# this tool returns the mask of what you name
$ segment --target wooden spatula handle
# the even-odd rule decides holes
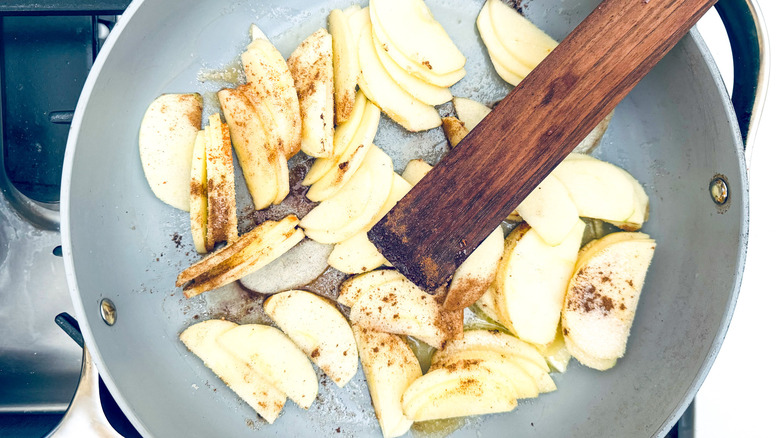
[[[605,0],[464,139],[375,226],[369,232],[369,238],[389,261],[411,280],[425,290],[433,291],[449,279],[456,268],[473,250],[573,149],[689,30],[716,0]]]

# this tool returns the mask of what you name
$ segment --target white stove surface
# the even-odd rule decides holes
[[[780,391],[780,377],[775,369],[779,353],[775,333],[780,307],[780,287],[777,282],[780,271],[780,237],[776,215],[780,211],[774,187],[780,180],[778,165],[780,161],[780,26],[780,3],[776,0],[757,0],[765,18],[769,32],[771,57],[774,62],[770,75],[769,93],[758,129],[751,160],[748,164],[750,184],[750,216],[748,253],[741,291],[733,318],[723,346],[708,376],[696,397],[695,414],[695,437],[700,438],[777,436],[777,395]],[[698,26],[720,67],[727,85],[731,83],[731,60],[725,33],[718,25],[717,14],[712,13]]]

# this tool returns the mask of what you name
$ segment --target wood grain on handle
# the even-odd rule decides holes
[[[430,293],[450,279],[457,267],[617,104],[690,29],[717,0],[605,0],[464,139],[378,223],[369,232],[369,238],[386,258],[408,278]]]

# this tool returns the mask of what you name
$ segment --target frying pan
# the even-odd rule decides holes
[[[348,6],[349,1],[238,1],[138,0],[129,7],[100,54],[78,104],[68,144],[63,175],[62,214],[63,251],[71,294],[87,345],[110,392],[136,428],[145,436],[381,436],[361,372],[343,390],[321,378],[319,399],[306,413],[289,402],[274,426],[265,424],[177,340],[180,331],[209,314],[202,296],[187,301],[173,285],[177,273],[197,258],[189,238],[189,216],[156,200],[145,180],[138,156],[137,131],[146,106],[160,93],[198,91],[204,93],[207,111],[217,111],[213,92],[226,84],[198,81],[198,73],[232,64],[248,42],[247,28],[256,22],[285,55],[324,22],[329,9]],[[720,7],[735,47],[735,110],[702,40],[695,31],[685,37],[621,103],[596,155],[627,169],[643,184],[650,198],[650,219],[643,230],[658,240],[657,251],[645,285],[626,354],[611,371],[597,372],[573,362],[565,374],[553,375],[559,390],[522,403],[511,413],[468,420],[453,436],[647,436],[665,434],[690,402],[713,361],[727,329],[740,284],[747,246],[747,186],[743,134],[747,137],[753,108],[760,108],[765,68],[759,65],[762,31],[759,14],[750,2],[721,0]],[[493,71],[474,25],[482,1],[428,0],[430,8],[468,59],[466,78],[453,87],[453,94],[488,102],[498,100],[510,90]],[[446,147],[440,130],[408,135],[386,119],[375,142],[389,152],[398,171],[412,158],[437,159]],[[524,14],[559,41],[598,5],[597,0],[520,1]],[[99,310],[107,298],[116,309],[114,325],[107,325]],[[711,196],[711,185],[728,187],[728,199],[721,205]]]

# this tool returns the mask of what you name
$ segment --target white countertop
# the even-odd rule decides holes
[[[774,216],[780,209],[775,205],[777,197],[773,186],[780,176],[778,165],[780,161],[780,38],[780,3],[776,0],[756,0],[764,15],[770,35],[770,49],[774,65],[771,69],[769,93],[758,130],[751,160],[748,164],[750,183],[749,199],[750,217],[748,254],[742,286],[737,305],[727,336],[715,363],[696,398],[695,413],[695,437],[752,437],[779,436],[777,421],[779,403],[775,397],[780,391],[780,377],[775,369],[778,356],[778,343],[774,337],[780,303],[780,288],[776,283],[780,269],[780,238],[777,221]],[[698,26],[720,66],[728,62],[729,50],[722,50],[724,45],[718,34],[716,15],[705,20]],[[722,69],[726,83],[730,83],[730,65]]]

